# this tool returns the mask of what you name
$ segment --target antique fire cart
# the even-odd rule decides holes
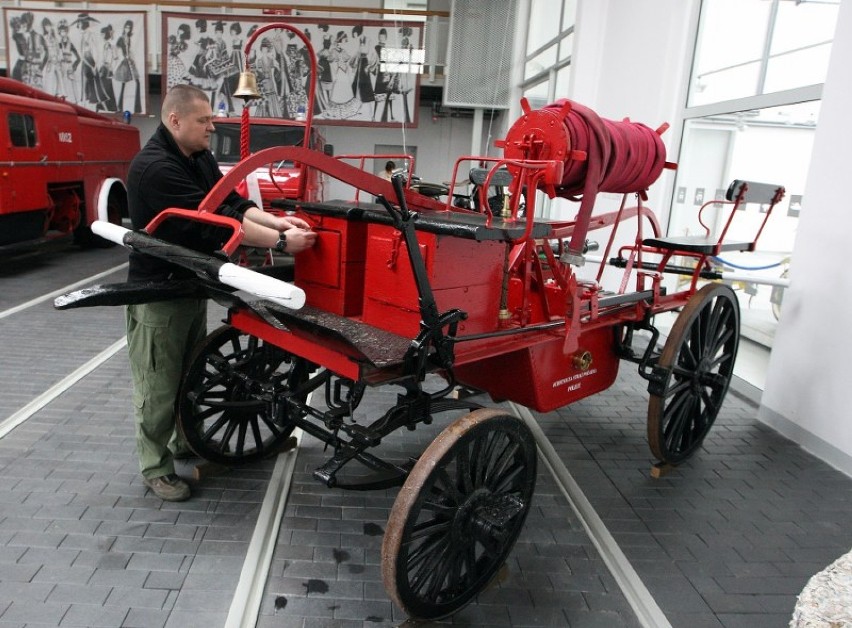
[[[250,462],[278,452],[296,427],[326,443],[330,456],[313,474],[330,488],[373,489],[402,485],[388,521],[383,547],[383,577],[390,597],[412,617],[432,619],[451,615],[473,599],[491,580],[513,547],[529,510],[536,480],[537,446],[526,424],[505,410],[481,407],[455,392],[463,387],[547,413],[610,387],[621,359],[636,363],[650,393],[647,429],[651,453],[663,463],[678,464],[696,451],[713,424],[730,384],[739,338],[739,308],[733,290],[716,280],[708,260],[723,251],[750,251],[784,190],[781,186],[734,180],[722,201],[731,211],[716,236],[664,237],[654,213],[643,204],[645,191],[667,166],[660,130],[629,121],[612,122],[573,102],[561,101],[536,111],[523,102],[523,113],[501,142],[503,158],[461,157],[453,167],[452,182],[463,164],[474,163],[481,211],[462,209],[397,176],[390,183],[345,161],[305,147],[272,147],[246,157],[221,180],[196,211],[173,209],[163,213],[142,233],[105,225],[101,234],[141,252],[195,269],[199,279],[188,284],[100,286],[58,299],[57,307],[128,303],[196,294],[213,298],[228,307],[227,323],[203,341],[185,375],[179,401],[179,427],[197,455],[226,466]],[[293,284],[269,276],[269,269],[251,270],[159,240],[156,231],[166,220],[195,220],[227,227],[231,234],[221,249],[232,256],[240,243],[240,225],[215,213],[226,193],[255,168],[283,160],[318,170],[354,187],[363,201],[283,202],[280,211],[293,211],[311,223],[318,236],[317,246],[296,256]],[[445,428],[413,464],[394,463],[371,453],[391,431],[431,422],[434,416],[451,410],[467,412]],[[753,240],[732,242],[725,237],[738,208],[747,203],[763,203],[766,215]],[[367,388],[389,387],[398,392],[395,403],[368,424],[351,420]],[[532,211],[540,194],[578,201],[577,217],[569,221],[538,221]],[[608,230],[596,279],[578,279],[592,230]],[[654,315],[680,311],[660,351]],[[623,194],[619,209],[595,214],[596,197],[600,192]],[[488,196],[496,177],[508,190],[499,209]],[[601,284],[605,266],[621,278],[611,290]],[[343,469],[354,461],[370,470],[353,480]],[[322,392],[323,404],[306,402],[313,391]]]

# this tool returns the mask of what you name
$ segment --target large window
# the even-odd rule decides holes
[[[548,101],[566,95],[574,39],[573,35],[576,12],[576,0],[531,0],[530,7],[529,22],[522,88],[526,92]]]
[[[699,33],[689,94],[689,107],[799,88],[824,82],[838,8],[840,0],[705,0],[702,4]]]
[[[803,193],[810,161],[811,150],[836,19],[839,0],[703,0],[687,105],[684,112],[684,129],[668,231],[669,235],[703,234],[696,215],[701,201],[719,197],[734,178],[785,185],[786,197],[774,211],[757,244],[757,254],[726,254],[715,261],[721,269],[747,277],[732,283],[740,299],[743,335],[770,347],[784,289],[774,284],[787,270],[801,212],[808,205]],[[751,241],[762,219],[761,208],[751,207],[736,215],[726,239]],[[725,207],[713,207],[704,213],[704,222],[718,235],[726,217]]]

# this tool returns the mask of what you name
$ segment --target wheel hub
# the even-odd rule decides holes
[[[510,523],[524,508],[522,500],[513,494],[495,494],[483,487],[473,492],[459,509],[454,520],[454,534],[459,542],[468,541],[472,538],[487,539],[493,542],[502,543],[510,527]]]

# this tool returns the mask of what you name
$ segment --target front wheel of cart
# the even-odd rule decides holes
[[[295,410],[283,398],[289,395],[303,401],[305,396],[294,391],[308,379],[309,363],[273,345],[226,325],[214,331],[199,344],[184,377],[178,400],[178,426],[191,449],[204,459],[224,465],[233,465],[253,462],[275,453],[291,434],[294,428],[290,414]]]
[[[739,341],[739,309],[736,296],[730,287],[716,282],[704,286],[691,297],[675,322],[654,370],[655,374],[662,375],[657,392],[650,395],[647,427],[649,444],[653,454],[662,462],[673,464],[681,463],[698,449],[715,421],[728,389],[733,372]]]
[[[382,549],[383,580],[386,590],[395,603],[413,619],[435,620],[456,613],[484,589],[502,566],[518,537],[529,510],[536,480],[537,456],[535,440],[529,428],[518,418],[496,409],[479,409],[457,420],[443,431],[424,451],[398,494],[389,518]]]

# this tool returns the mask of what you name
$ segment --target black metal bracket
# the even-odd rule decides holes
[[[623,332],[617,335],[615,350],[619,358],[637,363],[639,376],[648,381],[648,390],[650,394],[662,396],[667,388],[671,369],[658,366],[659,354],[656,349],[660,333],[658,329],[650,323],[650,318],[646,316],[644,320],[633,323],[628,323],[623,326]],[[649,331],[651,336],[640,357],[633,348],[633,332],[638,329]]]
[[[418,216],[417,212],[410,212],[405,199],[404,186],[404,178],[400,173],[393,176],[391,181],[397,197],[399,209],[395,209],[385,197],[378,195],[377,200],[385,209],[391,217],[395,228],[400,231],[405,242],[418,294],[421,319],[421,331],[413,341],[405,357],[405,373],[422,378],[426,371],[426,363],[431,347],[435,350],[434,360],[439,368],[451,371],[454,361],[454,350],[452,340],[455,336],[458,322],[467,318],[467,312],[457,309],[440,314],[429,280],[425,262],[420,251],[415,225]],[[448,328],[446,336],[444,332],[444,327]]]
[[[369,425],[363,425],[347,420],[361,401],[364,391],[361,383],[336,377],[328,371],[324,370],[294,390],[288,392],[272,391],[270,401],[283,409],[278,413],[289,418],[289,424],[300,428],[333,449],[332,457],[314,471],[314,477],[328,486],[357,490],[370,490],[401,485],[410,471],[409,467],[385,461],[367,451],[371,448],[378,446],[384,437],[402,427],[413,431],[419,423],[431,424],[434,414],[455,410],[473,410],[482,406],[474,401],[445,398],[439,393],[424,392],[417,383],[410,380],[399,383],[405,388],[405,393],[397,395],[397,403]],[[352,482],[339,479],[336,474],[354,459],[375,473]],[[308,392],[318,389],[323,383],[326,388],[326,396],[332,402],[326,410],[314,408],[304,401]]]

